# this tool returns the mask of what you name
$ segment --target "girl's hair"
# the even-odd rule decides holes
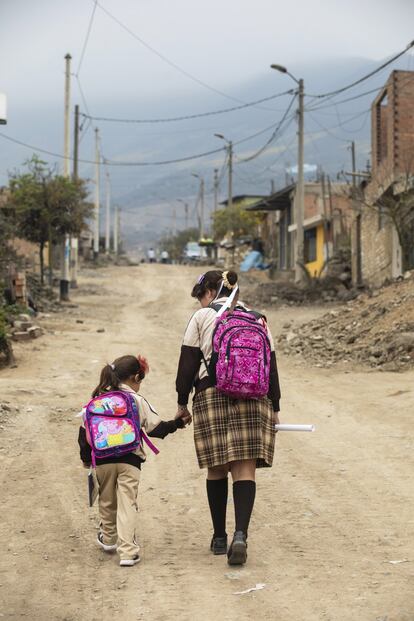
[[[112,364],[105,365],[101,371],[99,383],[92,394],[93,398],[101,394],[110,390],[117,390],[123,382],[132,376],[138,375],[141,381],[145,376],[145,372],[142,367],[136,356],[130,355],[126,355],[116,359]]]
[[[191,296],[200,300],[208,290],[218,291],[223,283],[223,286],[220,292],[220,296],[227,297],[232,293],[232,291],[238,280],[238,276],[236,272],[232,271],[211,270],[200,276],[197,283],[192,289]],[[231,286],[226,286],[226,283]]]

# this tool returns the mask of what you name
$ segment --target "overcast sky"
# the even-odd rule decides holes
[[[54,109],[57,121],[63,117],[63,87],[64,55],[68,52],[73,56],[72,71],[79,74],[88,103],[95,113],[122,116],[122,105],[132,97],[141,99],[150,116],[152,103],[194,96],[198,98],[205,96],[219,108],[230,104],[230,100],[209,90],[178,71],[147,48],[105,13],[104,8],[150,46],[199,80],[231,96],[240,85],[267,72],[269,76],[269,93],[288,88],[286,76],[269,71],[270,62],[283,63],[300,74],[301,67],[325,59],[363,57],[375,60],[384,58],[403,48],[414,36],[414,0],[300,0],[157,0],[99,0],[86,50],[80,67],[81,55],[95,0],[0,0],[0,90],[8,96],[9,124],[0,130],[22,140],[51,148],[50,137],[41,144],[35,115],[31,130],[31,112],[41,108]],[[12,162],[4,155],[10,145],[0,140],[0,184],[5,182],[6,170]],[[56,148],[61,148],[63,133],[61,120],[56,125]],[[77,83],[73,80],[72,101],[80,101]],[[14,165],[21,165],[22,157],[19,151]],[[108,99],[112,101],[111,109],[107,109]]]
[[[414,2],[410,0],[305,0],[207,0],[100,0],[100,4],[150,45],[194,76],[220,89],[231,90],[231,86],[267,70],[270,62],[279,62],[296,66],[319,58],[357,56],[380,60],[405,46],[414,36]],[[63,58],[67,51],[73,55],[73,70],[77,70],[94,0],[0,0],[0,89],[8,92],[11,103],[17,96],[49,101],[61,99]],[[166,91],[175,93],[202,88],[169,66],[125,31],[98,7],[80,74],[90,95],[95,97],[113,91],[121,97],[141,92],[144,97]]]

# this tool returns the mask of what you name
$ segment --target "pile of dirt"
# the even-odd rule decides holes
[[[270,281],[258,283],[250,279],[243,279],[247,286],[243,288],[243,297],[246,302],[256,306],[259,304],[264,306],[285,304],[290,305],[300,305],[319,304],[327,302],[345,302],[356,299],[360,293],[355,289],[350,288],[348,283],[344,281],[341,277],[333,276],[329,276],[321,279],[315,278],[305,284],[296,284],[290,281]]]
[[[31,273],[27,273],[26,276],[29,306],[37,312],[56,312],[62,309],[57,295],[50,286],[42,285],[40,278],[37,274]]]
[[[288,321],[283,325],[284,330],[278,340],[280,349],[286,354],[301,356],[321,367],[328,367],[338,362],[357,362],[381,369],[398,371],[414,366],[414,273],[408,279],[392,284],[372,293],[365,293],[341,307],[331,310],[321,317],[294,329]]]

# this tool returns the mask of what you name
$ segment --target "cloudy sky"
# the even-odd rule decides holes
[[[414,2],[410,0],[299,0],[293,2],[274,0],[100,0],[95,7],[95,0],[0,0],[0,92],[7,93],[9,122],[0,132],[26,142],[61,152],[63,139],[63,57],[68,52],[73,56],[72,71],[77,73],[89,107],[94,114],[122,116],[131,100],[139,101],[139,114],[151,115],[155,109],[167,113],[170,105],[187,99],[189,112],[193,101],[201,102],[208,97],[208,108],[228,107],[239,87],[251,80],[268,74],[270,93],[287,88],[286,76],[268,71],[270,62],[281,62],[299,74],[305,65],[331,61],[334,73],[336,58],[341,66],[350,58],[382,59],[402,49],[414,36]],[[7,170],[20,164],[31,153],[0,139],[0,185],[7,181]],[[74,77],[72,88],[73,101],[81,101],[78,83]],[[86,34],[94,10],[93,23],[85,50]],[[186,130],[169,127],[170,132]]]

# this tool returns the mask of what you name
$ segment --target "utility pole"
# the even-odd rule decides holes
[[[219,187],[218,174],[218,169],[214,169],[214,212],[216,212],[218,207],[218,191]]]
[[[326,200],[325,174],[322,169],[320,172],[321,191],[322,193],[322,198],[324,217],[324,236],[326,257],[325,258],[328,263],[329,259],[329,252],[328,229],[328,218]],[[331,220],[331,227],[332,237],[334,234],[333,227],[333,223]]]
[[[73,168],[72,177],[75,183],[78,179],[78,170],[79,148],[79,105],[75,105],[74,134]],[[71,276],[70,288],[77,288],[78,257],[79,247],[79,241],[77,237],[72,237],[71,242],[71,260],[70,262]]]
[[[99,132],[98,128],[95,128],[95,198],[94,221],[94,237],[93,248],[94,258],[95,262],[98,258],[99,252],[99,229],[100,231],[99,222],[100,198],[99,195],[100,173],[100,164],[99,141]]]
[[[114,253],[116,257],[118,256],[119,238],[119,208],[117,204],[115,207],[114,227],[113,238],[113,247]]]
[[[352,170],[353,174],[352,176],[353,196],[352,196],[354,211],[356,214],[355,222],[356,254],[356,283],[358,287],[362,286],[362,270],[361,225],[361,209],[356,197],[357,191],[356,161],[355,142],[351,141],[351,146]]]
[[[295,212],[296,234],[295,263],[295,281],[299,282],[303,281],[304,275],[303,269],[304,261],[304,235],[303,231],[304,209],[304,80],[296,78],[293,74],[289,72],[285,66],[278,64],[272,64],[271,68],[288,75],[295,81],[298,86],[298,139],[298,162],[297,181],[295,197]]]
[[[174,207],[173,212],[173,236],[175,237],[177,233],[177,221],[176,214],[176,210]]]
[[[228,207],[232,209],[233,203],[233,193],[232,187],[233,165],[233,145],[232,141],[229,141],[228,146]]]
[[[298,113],[298,163],[297,186],[295,201],[296,221],[297,228],[296,231],[296,249],[295,278],[296,282],[301,282],[304,276],[302,267],[304,263],[304,234],[303,230],[304,208],[304,82],[302,78],[298,82],[299,86],[298,93],[299,102]]]
[[[105,232],[105,254],[108,255],[110,251],[110,182],[109,171],[106,174],[106,209]]]
[[[205,191],[204,193],[205,182],[204,184],[204,180],[203,176],[200,180],[200,231],[199,236],[200,234],[200,239],[203,239],[204,235],[204,197]]]
[[[185,217],[185,228],[188,229],[188,225],[189,211],[189,207],[188,203],[184,203]]]
[[[70,178],[70,75],[71,55],[66,53],[65,60],[65,77],[64,100],[64,177]],[[69,301],[70,263],[70,236],[66,234],[62,243],[61,252],[61,267],[60,290],[60,301]]]

